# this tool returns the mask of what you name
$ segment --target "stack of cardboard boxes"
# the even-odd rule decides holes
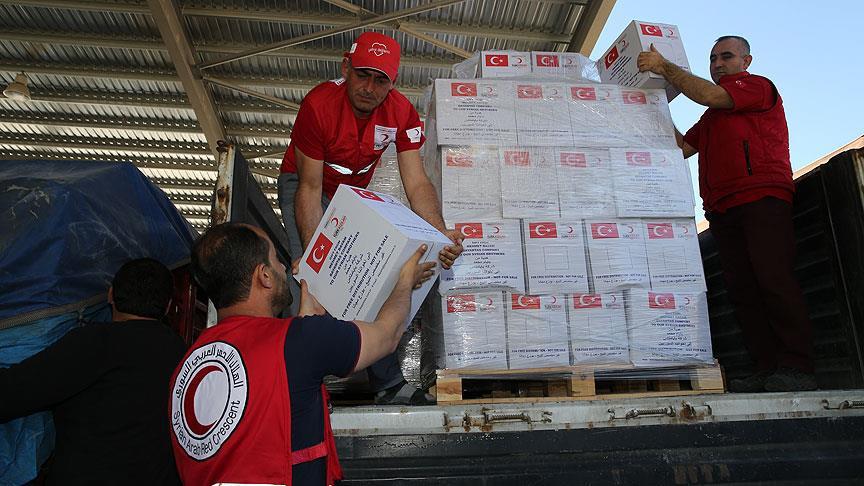
[[[676,144],[665,89],[646,89],[560,78],[563,70],[544,53],[483,52],[482,79],[436,80],[427,123],[427,168],[439,188],[444,219],[463,234],[465,251],[451,271],[441,272],[439,318],[442,322],[446,368],[518,369],[588,364],[631,364],[640,367],[677,366],[713,362],[704,281],[694,218],[694,203],[689,168]],[[672,26],[658,26],[663,33]]]

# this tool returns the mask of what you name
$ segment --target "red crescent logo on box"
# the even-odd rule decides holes
[[[451,83],[451,95],[455,97],[460,97],[477,96],[477,87],[476,83],[457,83]]]
[[[477,308],[474,294],[455,294],[447,297],[447,312],[452,313],[461,312],[459,313],[470,312],[475,312]]]
[[[648,152],[626,152],[626,159],[627,165],[634,166],[651,166],[651,154]]]
[[[648,303],[650,308],[661,309],[675,309],[675,303],[674,294],[668,293],[658,293],[648,292],[648,298],[649,302]]]
[[[485,57],[485,65],[490,67],[509,66],[509,59],[508,55],[504,54],[487,54]]]
[[[482,223],[457,223],[454,228],[462,234],[464,238],[476,238],[478,239],[483,238],[483,228]]]
[[[473,167],[474,164],[472,159],[470,156],[463,154],[458,154],[448,153],[446,160],[446,165],[453,167]]]
[[[591,231],[593,239],[600,239],[619,238],[619,234],[618,229],[616,223],[591,223]]]
[[[588,101],[597,101],[596,90],[592,87],[571,87],[571,95],[573,99]]]
[[[536,54],[536,62],[538,66],[547,67],[559,67],[559,58],[557,55],[541,54]]]
[[[619,55],[618,51],[617,46],[611,49],[606,55],[604,59],[605,63],[605,66],[607,69],[618,59]]]
[[[307,258],[306,262],[315,273],[319,273],[327,256],[333,245],[333,243],[321,232],[316,240],[314,245]]]
[[[530,159],[529,152],[525,151],[505,151],[504,155],[505,161],[505,165],[514,166],[526,166],[526,167],[530,165]]]
[[[541,302],[539,297],[519,294],[511,294],[511,309],[516,310],[539,310]]]
[[[540,86],[532,85],[518,85],[517,88],[517,94],[518,98],[523,99],[538,99],[542,98],[542,89]]]
[[[649,36],[655,36],[662,37],[662,31],[659,26],[648,24],[640,24],[642,34]]]
[[[587,159],[585,153],[567,152],[560,152],[560,165],[564,167],[587,167]]]
[[[647,223],[648,237],[650,239],[674,239],[674,234],[673,229],[671,223]]]
[[[624,104],[647,104],[647,99],[645,93],[641,91],[627,90],[622,90],[622,96]]]
[[[574,309],[599,308],[603,305],[602,304],[601,295],[597,294],[573,294],[573,305]]]
[[[360,197],[381,202],[386,202],[382,198],[375,193],[371,191],[363,189],[356,188],[352,188]]]
[[[557,225],[553,222],[539,222],[537,223],[529,223],[529,238],[557,238]]]

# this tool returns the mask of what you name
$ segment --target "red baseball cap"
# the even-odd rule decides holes
[[[398,74],[400,59],[400,46],[393,38],[376,32],[364,32],[355,41],[346,55],[354,69],[371,69],[381,72],[394,82]]]

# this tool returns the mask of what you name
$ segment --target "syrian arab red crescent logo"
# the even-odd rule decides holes
[[[172,385],[171,402],[171,420],[172,432],[179,446],[187,455],[196,460],[204,460],[215,454],[234,432],[243,416],[247,402],[248,390],[246,371],[242,356],[234,346],[226,342],[219,341],[205,344],[192,351],[181,365]]]
[[[333,245],[332,241],[327,238],[323,233],[320,233],[309,253],[306,259],[306,263],[315,273],[319,273],[327,256]]]

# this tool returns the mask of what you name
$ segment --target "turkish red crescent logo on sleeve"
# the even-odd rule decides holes
[[[508,55],[504,54],[487,54],[485,57],[485,65],[491,67],[509,66],[509,59]]]
[[[597,294],[581,294],[577,293],[572,295],[574,309],[599,308],[602,306],[602,302],[601,295]]]
[[[453,167],[473,167],[474,164],[472,159],[469,155],[461,154],[448,153],[446,160],[446,165]]]
[[[535,60],[538,66],[545,67],[559,67],[559,56],[555,55],[545,54],[537,54]]]
[[[529,238],[557,238],[557,225],[553,222],[539,222],[535,223],[529,223]]]
[[[628,104],[647,104],[647,98],[645,93],[641,91],[629,90],[622,90],[622,95],[623,103]]]
[[[591,233],[593,239],[602,239],[619,238],[619,234],[618,229],[616,223],[591,223]]]
[[[661,309],[675,309],[675,301],[674,294],[668,293],[660,293],[648,292],[648,303],[650,308]]]
[[[606,55],[604,59],[605,65],[607,69],[618,59],[619,55],[618,51],[617,46],[611,49]]]
[[[642,34],[648,36],[655,36],[662,37],[662,31],[660,27],[655,25],[647,24],[640,24]]]
[[[504,152],[505,165],[512,166],[524,166],[526,167],[530,165],[530,159],[529,152],[525,151],[508,151],[510,150]]]
[[[482,223],[455,223],[455,229],[460,232],[464,238],[476,238],[478,239],[483,238],[483,227]]]
[[[626,158],[627,165],[634,166],[651,166],[651,154],[648,152],[626,152],[625,156]]]
[[[327,238],[323,233],[320,233],[306,260],[306,262],[315,273],[319,273],[327,256],[333,245],[332,241]]]
[[[560,152],[560,165],[564,167],[587,167],[587,158],[584,153],[570,152]]]
[[[571,95],[573,99],[584,101],[596,101],[597,97],[595,88],[591,87],[584,87],[572,86],[571,89]]]
[[[532,296],[515,293],[511,295],[511,309],[516,310],[540,310],[540,297],[536,296]]]
[[[517,85],[517,94],[518,98],[523,99],[539,99],[543,96],[541,87],[536,85]]]
[[[455,97],[470,97],[477,96],[477,83],[468,83],[456,82],[451,84],[451,95]]]
[[[447,297],[447,313],[455,313],[474,312],[478,309],[476,304],[475,295],[471,294],[455,294]]]
[[[674,234],[673,229],[671,223],[647,223],[648,237],[650,239],[670,239],[674,238]]]

